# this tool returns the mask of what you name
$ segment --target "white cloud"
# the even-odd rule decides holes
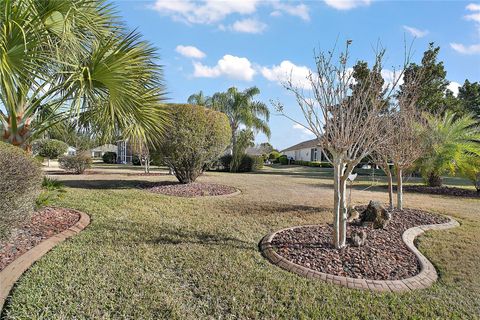
[[[292,127],[293,129],[301,131],[302,134],[304,135],[311,136],[315,136],[315,134],[311,131],[303,126],[297,123],[295,123]]]
[[[151,8],[157,11],[161,14],[170,15],[175,19],[189,23],[204,24],[212,24],[220,21],[232,14],[238,14],[245,15],[254,13],[256,11],[259,0],[253,0],[231,1],[207,0],[201,2],[188,0],[178,0],[174,1],[170,0],[157,0]]]
[[[459,91],[459,87],[461,87],[461,85],[459,83],[455,82],[451,81],[447,87],[447,89],[448,89],[453,92],[454,96],[456,97],[458,95]]]
[[[293,85],[297,86],[304,89],[311,89],[311,83],[308,78],[311,72],[309,68],[305,66],[298,66],[288,60],[284,60],[278,65],[270,68],[266,67],[261,67],[261,73],[267,80],[275,82],[281,84],[291,79]]]
[[[283,2],[277,1],[273,1],[272,5],[275,10],[275,11],[270,14],[274,16],[279,16],[283,12],[287,14],[301,18],[303,20],[308,21],[310,20],[309,9],[306,5],[302,3],[300,4],[290,4]]]
[[[224,55],[222,59],[219,60],[215,66],[211,67],[204,65],[199,62],[194,62],[194,77],[199,77],[214,78],[222,76],[225,76],[229,78],[238,80],[251,81],[256,73],[252,66],[251,62],[246,58],[242,57],[238,57],[230,55]]]
[[[467,10],[472,11],[480,11],[480,4],[471,3],[466,6],[466,8]]]
[[[201,59],[205,57],[207,55],[206,54],[197,48],[193,46],[190,46],[178,45],[175,50],[182,55],[186,57],[198,59]]]
[[[480,54],[480,44],[466,45],[461,44],[457,43],[450,43],[451,48],[458,52],[462,54],[468,54],[466,55],[473,54]]]
[[[397,71],[386,69],[382,69],[381,74],[382,76],[385,81],[384,85],[385,87],[389,84],[390,88],[396,83],[396,87],[398,90],[398,86],[399,86],[404,83],[403,77],[403,73],[400,77],[399,71]]]
[[[267,25],[264,23],[260,21],[253,19],[247,18],[249,19],[245,19],[234,22],[232,26],[231,25],[231,29],[237,32],[248,33],[256,34],[261,33],[266,29]]]
[[[403,28],[413,36],[417,38],[421,38],[427,35],[430,32],[427,30],[422,30],[412,27],[404,25]]]
[[[324,0],[327,5],[332,7],[338,10],[348,10],[361,6],[368,6],[373,1],[371,0]]]

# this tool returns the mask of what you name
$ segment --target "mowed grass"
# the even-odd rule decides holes
[[[452,215],[461,222],[461,226],[455,229],[429,232],[419,240],[419,247],[435,265],[440,274],[440,280],[429,289],[403,294],[379,293],[352,290],[297,276],[268,263],[258,251],[258,243],[265,234],[283,227],[305,224],[325,223],[331,220],[332,194],[331,181],[307,170],[291,169],[287,172],[274,168],[254,174],[207,173],[199,181],[232,185],[242,190],[242,195],[228,198],[190,199],[163,196],[135,188],[139,182],[174,180],[169,176],[141,177],[114,174],[56,177],[65,181],[68,193],[56,204],[81,210],[91,215],[92,223],[86,230],[52,250],[24,274],[13,291],[2,315],[6,319],[333,319],[423,319],[427,318],[464,319],[480,317],[480,200],[415,194],[405,194],[406,206]],[[386,201],[385,191],[354,189],[352,193],[354,204],[365,204],[371,199]]]

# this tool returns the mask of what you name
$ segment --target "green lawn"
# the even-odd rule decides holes
[[[3,313],[4,319],[125,319],[326,319],[330,318],[367,319],[480,318],[480,200],[415,194],[405,194],[406,205],[454,216],[462,223],[461,227],[450,230],[429,232],[419,240],[419,247],[440,271],[440,281],[431,288],[413,293],[383,294],[352,290],[296,276],[268,263],[258,251],[258,243],[266,233],[284,227],[302,224],[323,223],[331,220],[332,194],[331,181],[312,170],[269,168],[259,174],[206,173],[199,181],[229,184],[243,190],[241,195],[229,198],[189,199],[163,196],[136,189],[135,184],[144,180],[155,181],[174,180],[169,176],[144,177],[113,174],[76,176],[57,176],[68,185],[66,196],[56,204],[81,210],[92,217],[92,224],[80,234],[57,247],[38,262],[20,279]],[[376,189],[364,191],[355,188],[352,195],[356,204],[365,203],[371,199],[386,200],[386,193]]]

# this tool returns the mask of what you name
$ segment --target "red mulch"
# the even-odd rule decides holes
[[[280,232],[273,238],[272,243],[278,254],[295,263],[322,272],[339,276],[377,280],[395,280],[407,278],[419,274],[420,266],[416,257],[407,247],[402,239],[403,232],[412,227],[421,225],[445,223],[449,221],[448,218],[413,209],[406,209],[402,211],[394,210],[392,219],[384,229],[374,229],[370,227],[364,227],[357,224],[349,224],[347,231],[348,246],[342,249],[335,249],[332,245],[332,235],[333,229],[331,225],[313,226],[306,226]],[[367,230],[367,237],[366,244],[361,247],[355,247],[350,244],[350,235],[352,230]]]
[[[445,186],[439,187],[432,187],[421,185],[409,185],[403,187],[404,191],[411,192],[429,194],[443,195],[459,197],[463,197],[480,198],[480,193],[475,190],[455,187],[449,187]]]
[[[51,208],[47,207],[35,212],[22,226],[13,231],[12,235],[7,239],[0,241],[0,271],[17,258],[44,240],[53,236],[67,229],[75,224],[80,218],[79,214],[75,211],[63,208]]]
[[[184,197],[193,197],[212,196],[216,196],[232,194],[238,190],[233,187],[219,184],[204,183],[200,183],[194,182],[189,184],[171,183],[165,183],[149,188],[150,192],[158,193],[166,195]]]

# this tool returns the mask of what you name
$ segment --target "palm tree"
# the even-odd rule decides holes
[[[262,102],[254,101],[253,98],[261,92],[257,87],[246,88],[243,92],[234,87],[230,87],[226,92],[215,93],[212,97],[210,107],[215,110],[223,112],[228,116],[232,130],[232,152],[234,153],[236,149],[237,139],[242,124],[248,129],[251,129],[257,132],[261,132],[270,137],[270,129],[267,123],[269,119],[270,113],[267,105]],[[231,167],[232,172],[237,168]],[[234,154],[232,158],[236,158]]]
[[[442,182],[441,175],[447,173],[453,174],[460,168],[464,167],[472,155],[480,155],[480,129],[474,117],[467,115],[457,118],[455,114],[450,111],[446,111],[443,117],[435,117],[431,115],[427,115],[428,130],[426,130],[425,143],[427,151],[423,157],[419,159],[418,166],[422,175],[430,187],[441,186]]]
[[[141,39],[138,33],[127,33],[111,5],[102,0],[0,0],[0,140],[22,147],[27,148],[30,141],[53,125],[66,119],[77,125],[88,128],[106,138],[121,133],[126,136],[150,137],[160,133],[166,121],[166,115],[159,103],[163,100],[164,93],[161,69],[156,63],[156,50],[149,44]]]
[[[198,93],[190,95],[187,101],[190,104],[207,107],[211,105],[211,97],[205,96],[203,92],[204,91],[199,91]]]

